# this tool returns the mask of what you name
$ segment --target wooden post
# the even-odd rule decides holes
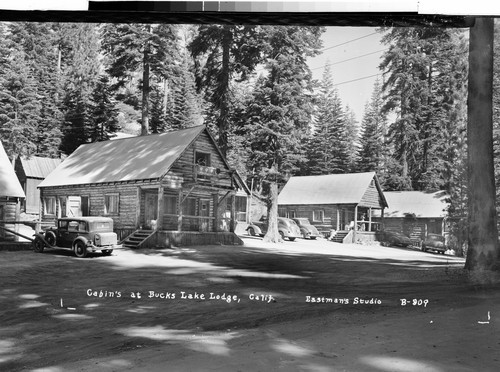
[[[139,228],[140,226],[141,205],[141,187],[137,187],[136,209],[136,217],[135,215],[136,223],[136,228]]]
[[[231,208],[230,215],[231,213],[230,231],[234,233],[235,232],[236,222],[236,218],[235,201],[236,199],[234,194],[232,194],[231,197]]]
[[[220,217],[220,205],[219,194],[217,193],[218,194],[213,194],[213,206],[214,220],[214,224],[213,231],[216,232],[221,231],[220,224],[221,220]]]
[[[477,17],[474,26],[470,28],[469,55],[467,143],[468,149],[468,236],[468,251],[465,268],[469,270],[490,270],[494,268],[499,258],[495,202],[495,185],[493,155],[493,121],[492,117],[493,109],[493,60],[494,18]]]
[[[370,231],[371,233],[372,229],[372,207],[370,207],[369,210],[369,226],[368,231]]]
[[[339,231],[340,229],[340,210],[338,206],[337,205],[336,212],[337,218],[336,227],[336,231]]]
[[[158,199],[157,204],[158,202],[157,209],[157,219],[156,230],[163,230],[164,207],[164,187],[160,184],[158,190]]]
[[[354,220],[353,237],[353,244],[356,240],[357,225],[357,221],[358,207],[356,204],[354,212]]]
[[[181,232],[182,230],[182,215],[183,213],[182,208],[182,204],[183,194],[182,190],[179,191],[178,200],[178,204],[177,208],[178,212],[178,224],[177,228],[178,232]]]

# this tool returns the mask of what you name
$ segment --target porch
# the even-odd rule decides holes
[[[208,244],[239,245],[244,243],[235,234],[237,225],[247,223],[247,197],[245,193],[198,184],[180,189],[171,189],[160,186],[145,188],[139,188],[135,231],[127,231],[128,235],[122,234],[123,242],[133,248],[148,247],[164,247]]]

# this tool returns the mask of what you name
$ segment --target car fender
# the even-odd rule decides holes
[[[77,242],[81,242],[87,246],[91,246],[93,245],[91,241],[86,238],[82,236],[79,236],[73,241],[72,246],[73,250],[75,247]]]
[[[251,224],[247,229],[248,230],[249,228],[253,228],[256,234],[258,235],[262,234],[262,231],[260,227],[256,225]]]

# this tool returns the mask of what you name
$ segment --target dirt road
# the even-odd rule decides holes
[[[495,371],[500,367],[498,352],[500,347],[499,322],[500,298],[498,288],[471,285],[462,269],[463,260],[455,257],[432,254],[409,249],[337,244],[325,241],[298,241],[272,245],[255,238],[246,238],[244,247],[216,246],[158,250],[121,251],[110,257],[95,256],[87,259],[78,259],[63,251],[48,251],[42,254],[30,252],[0,252],[0,370],[73,371],[341,371]]]

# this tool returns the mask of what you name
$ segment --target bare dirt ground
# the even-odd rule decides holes
[[[500,293],[498,285],[481,286],[471,283],[463,269],[463,259],[400,248],[338,244],[322,240],[286,242],[278,245],[267,244],[256,238],[244,237],[245,246],[211,246],[156,250],[118,251],[110,257],[96,256],[78,260],[70,252],[53,250],[38,254],[28,251],[0,251],[0,371],[353,371],[500,371]]]

